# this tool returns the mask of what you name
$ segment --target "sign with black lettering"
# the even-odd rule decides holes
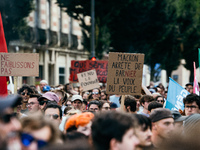
[[[109,55],[108,67],[107,84],[107,88],[106,92],[109,94],[129,95],[137,95],[141,94],[142,77],[144,58],[144,54],[130,53],[120,53],[110,52]]]
[[[97,77],[96,70],[94,69],[92,70],[91,70],[77,74],[80,85],[83,89],[83,91],[87,91],[95,88],[99,88],[99,82]]]
[[[35,53],[0,53],[0,76],[39,76],[39,54]]]

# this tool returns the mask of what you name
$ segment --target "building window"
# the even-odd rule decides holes
[[[65,84],[65,68],[63,67],[59,67],[59,84]]]
[[[173,79],[177,82],[178,80],[178,75],[173,75]]]

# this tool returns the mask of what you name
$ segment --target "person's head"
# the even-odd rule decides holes
[[[61,124],[62,116],[62,112],[61,108],[57,103],[53,102],[49,102],[44,109],[44,113],[45,117],[46,117],[50,119],[54,122],[59,126],[60,122]]]
[[[27,103],[31,93],[32,95],[34,93],[30,86],[28,85],[24,85],[18,90],[18,94],[22,96],[23,100],[23,102]]]
[[[100,95],[100,99],[103,100],[107,100],[107,97],[106,90],[102,90]]]
[[[136,106],[136,111],[139,111],[140,103],[140,99],[143,97],[140,95],[134,95],[134,97],[136,101],[137,105]]]
[[[126,112],[130,112],[135,113],[136,111],[136,102],[133,96],[129,95],[127,95],[126,94],[124,103],[125,109]]]
[[[110,105],[107,101],[103,100],[100,100],[100,101],[102,104],[101,111],[109,111],[110,109]]]
[[[144,147],[149,146],[152,144],[151,139],[152,134],[151,129],[152,126],[150,118],[140,114],[136,114],[133,116],[137,119],[138,125],[138,126],[136,130],[136,134],[140,142],[138,146],[140,147]]]
[[[31,94],[27,104],[26,105],[30,113],[33,113],[38,111],[39,109],[39,103],[38,98],[41,96],[37,94]]]
[[[179,134],[182,133],[183,129],[183,120],[184,122],[187,117],[188,116],[182,116],[179,111],[175,110],[171,110],[174,120],[174,131]]]
[[[73,95],[71,99],[72,105],[74,108],[75,109],[79,109],[80,111],[83,101],[83,99],[81,95]]]
[[[95,100],[94,101],[90,101],[88,106],[88,110],[92,112],[96,112],[100,111],[101,107],[101,103],[99,101]]]
[[[82,97],[84,100],[88,100],[88,97],[90,93],[87,91],[86,92],[82,92]]]
[[[65,125],[65,129],[67,133],[74,131],[77,131],[82,133],[86,135],[87,136],[89,136],[91,133],[91,127],[92,123],[91,120],[93,119],[94,115],[93,113],[89,112],[85,112],[83,113],[74,115],[70,117],[67,121]]]
[[[93,144],[96,150],[103,150],[101,149],[108,150],[114,150],[112,149],[121,150],[125,149],[128,150],[134,150],[139,141],[135,134],[134,129],[135,123],[136,123],[131,116],[127,114],[123,114],[115,111],[107,111],[109,112],[104,112],[97,115],[95,117],[93,120],[92,127],[92,134]]]
[[[185,112],[186,116],[188,116],[195,113],[199,113],[200,111],[200,97],[198,95],[194,94],[190,94],[186,96],[183,100],[183,101],[185,108]]]
[[[158,137],[162,139],[169,138],[174,128],[174,121],[171,111],[167,109],[163,108],[157,108],[150,114],[150,118],[152,122],[152,130],[153,136],[154,136]]]
[[[96,88],[92,90],[92,98],[96,100],[97,98],[99,101],[100,97],[100,93],[101,95],[100,89],[98,89]]]
[[[156,101],[151,101],[153,102],[149,103],[148,108],[149,113],[151,113],[154,109],[159,108],[163,108],[163,105],[160,103]]]
[[[67,95],[65,91],[63,90],[57,89],[52,92],[56,93],[59,98],[59,105],[62,105],[67,99]]]
[[[155,98],[155,102],[156,100],[157,102],[162,104],[163,106],[164,104],[164,97],[162,96],[158,96]]]
[[[36,114],[26,117],[22,118],[22,128],[20,136],[21,140],[22,150],[35,150],[45,146],[48,144],[50,144],[57,143],[60,138],[60,133],[56,128],[52,122],[41,115],[37,114]]]
[[[140,104],[144,107],[144,109],[148,110],[148,106],[150,102],[154,101],[154,98],[152,96],[148,95],[144,95],[140,100]]]
[[[49,84],[48,83],[46,80],[41,80],[39,85],[40,87],[41,92],[43,92],[43,87]]]
[[[193,83],[188,83],[185,85],[185,89],[191,94],[193,93]]]
[[[74,108],[71,106],[67,106],[64,110],[63,116],[66,116],[68,114],[68,110],[69,111]]]
[[[14,95],[10,95],[5,98],[0,97],[0,149],[1,147],[2,141],[5,141],[9,146],[9,142],[11,142],[12,138],[15,138],[13,137],[18,135],[17,134],[20,130],[21,129],[21,125],[19,121],[16,116],[16,113],[14,113],[13,108],[20,104],[21,104],[22,97],[18,95],[12,96]]]
[[[40,105],[40,109],[43,110],[48,102],[54,101],[54,102],[58,103],[59,102],[59,98],[55,93],[51,92],[47,92],[41,96],[38,100]]]

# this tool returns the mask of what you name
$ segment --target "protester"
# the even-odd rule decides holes
[[[102,90],[101,92],[100,99],[102,100],[106,100],[107,102],[108,98],[106,92],[106,90]]]
[[[58,126],[59,126],[62,120],[62,111],[60,106],[55,102],[50,102],[45,106],[44,111],[44,113],[45,117],[46,117],[52,120],[52,122],[53,122]]]
[[[198,95],[194,94],[190,94],[186,96],[183,100],[185,111],[185,115],[188,116],[195,113],[200,113],[200,97]]]
[[[100,101],[102,104],[101,111],[109,111],[110,109],[110,105],[107,101],[103,100],[100,100]]]
[[[60,133],[56,128],[53,123],[49,120],[44,118],[43,116],[38,114],[34,114],[27,117],[24,117],[22,120],[22,130],[20,134],[22,149],[23,150],[36,150],[48,145],[49,144],[58,143],[62,143],[62,141]]]
[[[27,104],[30,97],[30,94],[34,94],[33,90],[31,89],[29,85],[24,85],[18,90],[18,94],[22,96],[23,100],[22,101],[21,113],[26,114],[28,113],[28,108],[26,107],[26,103]]]
[[[165,103],[164,98],[163,96],[158,96],[155,98],[155,102],[156,100],[157,102],[162,104],[163,105],[164,105],[164,101]]]
[[[100,89],[98,89],[96,88],[92,90],[92,98],[95,100],[100,100],[100,97],[101,93]]]
[[[135,134],[134,127],[135,122],[136,122],[131,116],[114,111],[108,111],[108,112],[97,114],[94,119],[92,125],[92,135],[93,145],[95,149],[96,150],[134,150],[139,143],[139,141]]]
[[[41,96],[38,100],[40,105],[40,109],[43,110],[47,104],[48,102],[53,101],[57,103],[59,102],[59,98],[55,93],[51,92],[47,92]]]
[[[143,107],[143,111],[138,113],[139,114],[145,115],[145,116],[149,117],[148,110],[148,106],[150,102],[154,101],[154,98],[152,96],[148,95],[145,95],[140,99],[140,103]]]
[[[21,129],[21,125],[19,121],[16,117],[16,113],[13,112],[13,108],[20,104],[22,100],[22,98],[21,96],[17,96],[9,95],[8,97],[4,98],[0,97],[0,149],[20,149],[20,144],[18,134]]]
[[[75,109],[81,110],[82,105],[83,101],[83,99],[81,95],[73,95],[71,99],[72,105],[74,108]]]
[[[88,110],[92,112],[97,112],[101,110],[102,105],[99,101],[95,100],[94,101],[90,101],[88,106]]]
[[[171,112],[170,111],[170,110],[163,108],[157,108],[150,114],[150,118],[152,122],[152,142],[154,147],[159,148],[161,144],[165,139],[170,138],[170,134],[171,135],[174,128],[174,120]]]
[[[191,94],[193,93],[193,83],[188,83],[185,85],[185,89]]]
[[[136,105],[137,105],[135,100],[133,96],[130,95],[126,95],[125,98],[124,104],[124,108],[125,112],[132,113],[136,113]]]
[[[141,112],[143,109],[143,108],[140,103],[140,99],[142,98],[142,95],[134,95],[134,97],[136,101],[137,105],[136,106],[136,110],[137,112]]]
[[[77,131],[82,133],[86,135],[86,136],[90,136],[91,134],[91,127],[92,123],[91,121],[94,116],[95,115],[90,112],[85,112],[81,114],[77,114],[70,117],[67,121],[65,125],[65,129],[67,133],[74,131]]]
[[[146,148],[151,147],[152,144],[151,139],[152,134],[151,130],[152,126],[150,118],[147,117],[143,115],[139,114],[135,114],[134,116],[137,120],[138,124],[138,126],[135,131],[136,131],[136,136],[138,137],[139,141],[139,143],[136,149],[139,150],[148,149]]]
[[[39,85],[40,89],[39,94],[44,94],[43,89],[44,86],[48,85],[48,82],[45,80],[41,80]]]
[[[31,94],[27,104],[26,105],[29,111],[29,113],[33,113],[39,111],[40,111],[38,98],[41,96],[37,94]]]
[[[156,101],[151,101],[153,102],[150,102],[148,106],[148,109],[149,115],[154,109],[159,108],[163,108],[163,105],[160,103]]]

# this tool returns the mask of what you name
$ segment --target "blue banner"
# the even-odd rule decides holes
[[[176,82],[173,79],[169,78],[170,79],[169,81],[168,94],[167,93],[166,107],[164,108],[167,108],[171,110],[180,110],[178,109],[184,110],[183,98],[184,98],[189,94],[191,94]]]

